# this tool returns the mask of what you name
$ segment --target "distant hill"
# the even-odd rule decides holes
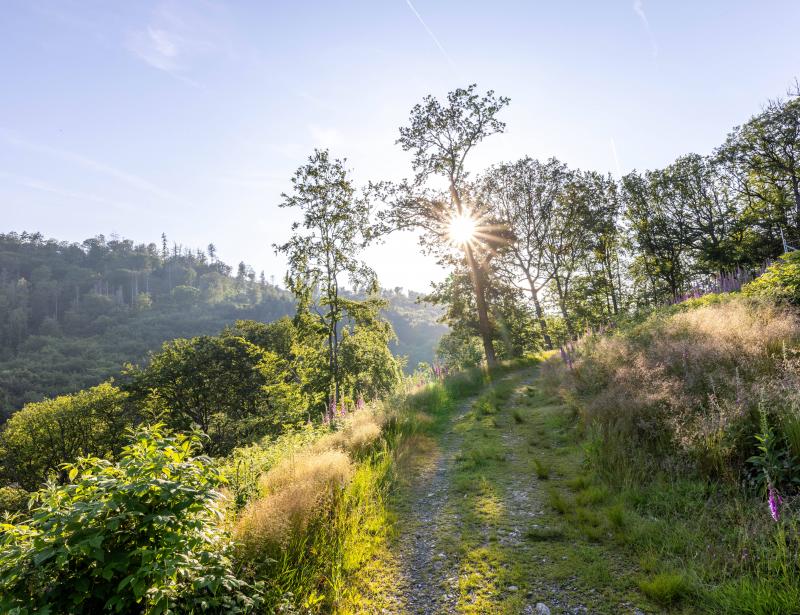
[[[218,259],[212,243],[204,250],[191,250],[162,238],[161,243],[137,244],[130,240],[98,236],[79,243],[62,242],[34,233],[0,233],[0,420],[29,401],[86,388],[117,374],[126,362],[138,362],[169,339],[216,333],[239,318],[271,321],[294,312],[293,298],[242,262],[235,269]],[[433,307],[414,303],[418,295],[397,290],[383,292],[390,304],[385,313],[399,335],[392,351],[409,357],[407,368],[412,371],[419,361],[431,361],[436,343],[447,328],[436,322],[439,314]]]

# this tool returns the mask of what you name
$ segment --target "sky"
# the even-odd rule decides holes
[[[474,174],[489,165],[529,155],[543,160],[554,155],[574,167],[614,174],[663,166],[685,153],[710,153],[734,126],[748,120],[769,99],[783,95],[800,73],[800,46],[797,42],[799,1],[562,0],[362,0],[291,1],[255,0],[3,0],[0,22],[0,232],[37,231],[60,240],[79,241],[98,234],[159,243],[161,234],[192,249],[215,243],[220,258],[233,265],[242,260],[280,282],[286,265],[271,247],[289,234],[293,214],[277,207],[293,173],[316,148],[328,148],[335,157],[346,158],[356,184],[411,176],[410,157],[395,142],[412,106],[428,94],[440,96],[472,82],[512,99],[501,115],[508,129],[480,144],[466,165]],[[394,235],[365,254],[384,286],[423,290],[444,275],[430,258],[420,254],[413,233]]]

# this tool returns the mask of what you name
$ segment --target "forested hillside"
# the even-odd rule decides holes
[[[191,250],[162,238],[160,244],[137,244],[127,239],[94,237],[77,244],[44,238],[40,233],[0,233],[0,417],[19,409],[24,403],[89,387],[119,373],[125,363],[136,363],[170,339],[216,334],[240,318],[269,322],[294,313],[294,297],[242,262],[235,269],[218,258],[213,243],[204,250]],[[384,309],[399,338],[391,344],[395,353],[408,357],[408,368],[413,370],[420,361],[431,362],[436,342],[447,328],[436,323],[438,312],[416,302],[417,294],[396,289],[384,293],[390,304]]]

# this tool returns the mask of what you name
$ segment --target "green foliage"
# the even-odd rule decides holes
[[[124,443],[124,431],[133,421],[133,412],[124,392],[109,382],[85,391],[27,405],[9,419],[0,432],[0,471],[5,480],[16,483],[29,490],[35,490],[50,476],[63,475],[62,464],[73,461],[82,455],[112,459],[118,454]]]
[[[742,292],[747,295],[765,297],[773,299],[788,301],[792,303],[800,303],[800,251],[792,251],[781,256],[779,260],[769,266],[761,276],[743,287]]]
[[[293,224],[294,233],[286,243],[275,246],[276,250],[286,255],[289,262],[289,271],[286,280],[298,303],[298,318],[305,318],[304,334],[309,335],[315,333],[321,338],[317,345],[325,344],[327,392],[335,401],[343,396],[343,376],[340,364],[340,350],[342,328],[347,326],[347,318],[359,320],[360,302],[344,297],[342,287],[346,277],[353,286],[365,289],[368,294],[374,294],[378,290],[376,274],[368,265],[359,259],[361,251],[372,241],[373,230],[370,219],[371,209],[368,201],[357,197],[343,160],[332,159],[327,151],[315,150],[308,163],[297,170],[292,178],[293,192],[285,195],[280,207],[300,210],[303,222]],[[327,394],[322,401],[327,404]]]
[[[246,280],[242,286],[229,276],[231,268],[215,257],[179,246],[156,248],[155,244],[135,244],[131,240],[95,237],[78,244],[46,239],[39,233],[0,234],[0,414],[10,414],[25,403],[90,387],[118,374],[123,363],[137,361],[169,339],[215,333],[238,318],[271,320],[290,313],[294,305],[290,295],[271,284]]]
[[[0,488],[0,514],[8,512],[11,513],[22,511],[26,506],[31,494],[23,489],[18,487],[4,486]]]
[[[62,487],[51,483],[36,495],[36,502],[27,518],[0,525],[0,609],[20,615],[45,612],[82,613],[107,611],[121,613],[213,612],[231,613],[252,611],[258,601],[258,588],[249,586],[235,576],[229,540],[223,529],[224,508],[218,488],[223,480],[209,458],[193,456],[200,443],[200,435],[169,435],[160,425],[134,431],[116,463],[89,457],[65,466],[70,482]]]
[[[290,369],[289,362],[270,351],[263,350],[242,337],[228,335],[175,340],[164,345],[161,352],[152,356],[146,368],[130,370],[131,382],[125,386],[133,401],[143,405],[145,411],[175,429],[187,430],[195,423],[209,436],[208,450],[216,454],[224,454],[236,446],[269,434],[278,434],[286,424],[296,423],[305,417],[305,398]]]
[[[479,365],[483,357],[483,351],[480,338],[473,335],[467,335],[452,331],[441,337],[436,352],[438,359],[447,367],[453,369],[464,369],[476,367]]]
[[[123,364],[140,362],[170,339],[214,335],[236,321],[267,322],[287,316],[295,310],[292,294],[264,281],[238,280],[230,276],[231,268],[215,256],[180,249],[162,251],[126,240],[107,240],[101,236],[76,245],[44,238],[39,234],[0,234],[0,422],[27,403],[88,388],[121,373]],[[437,312],[416,302],[417,294],[397,291],[383,293],[389,304],[382,311],[399,335],[390,345],[397,354],[410,354],[413,366],[421,360],[432,361],[434,348],[445,327],[436,324]],[[267,347],[285,359],[286,346]],[[182,293],[191,295],[184,303]],[[258,341],[242,335],[258,346]],[[268,335],[280,336],[277,330]]]

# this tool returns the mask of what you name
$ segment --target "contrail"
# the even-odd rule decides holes
[[[18,148],[56,158],[88,169],[107,176],[140,190],[160,198],[186,204],[181,198],[143,178],[108,165],[77,153],[31,142],[26,140],[4,130],[0,128],[0,140],[8,144]]]
[[[455,69],[456,65],[434,33],[425,22],[410,0],[406,0],[406,3],[417,19],[434,42],[451,67]]]
[[[634,0],[633,5],[633,9],[642,22],[646,32],[650,40],[652,47],[653,56],[658,57],[658,45],[650,27],[649,21],[645,13],[642,0]]]

